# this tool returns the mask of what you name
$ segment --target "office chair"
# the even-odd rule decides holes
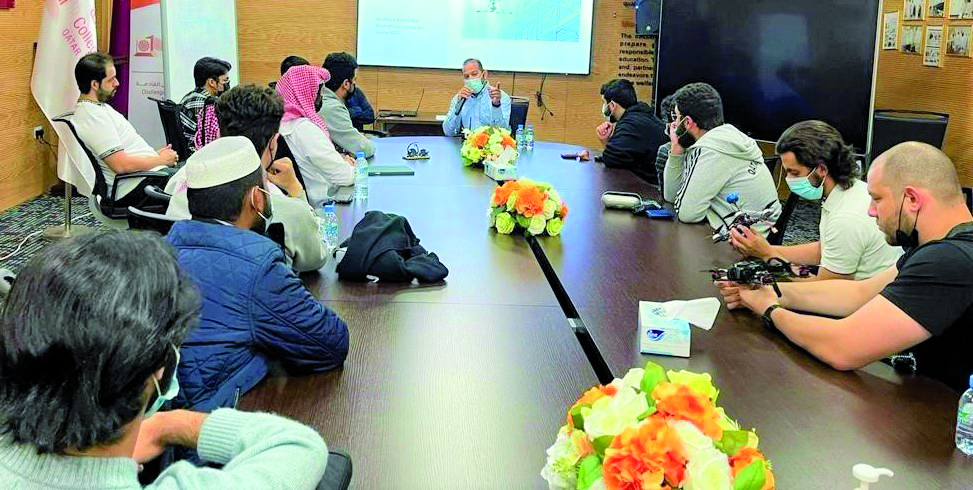
[[[332,450],[329,452],[327,465],[325,473],[316,490],[346,490],[350,485],[353,474],[353,465],[351,457],[347,453],[336,450]]]
[[[529,99],[522,97],[511,97],[511,106],[509,122],[511,131],[516,132],[517,128],[522,124],[526,129],[526,124],[530,103]]]
[[[110,227],[117,228],[126,228],[125,222],[128,213],[127,209],[115,207],[115,202],[119,183],[128,179],[156,177],[166,178],[170,175],[164,172],[152,171],[137,172],[126,174],[116,175],[112,186],[109,190],[101,167],[97,159],[80,138],[75,127],[70,119],[75,114],[71,112],[53,119],[53,121],[65,124],[84,151],[94,171],[95,181],[89,201],[89,207],[98,220]]]
[[[774,226],[774,230],[767,237],[768,242],[772,245],[781,245],[789,221],[795,210],[800,198],[795,194],[792,193],[785,202],[782,208],[782,212]],[[775,156],[764,158],[764,162],[767,166],[772,176],[776,172],[781,161],[779,156]]]
[[[178,155],[180,162],[187,160],[191,153],[189,143],[183,135],[179,116],[181,105],[169,100],[165,100],[149,97],[149,99],[157,103],[164,132],[167,142]]]
[[[128,210],[127,220],[129,225],[129,229],[136,230],[150,230],[155,231],[163,235],[167,234],[176,220],[165,215],[141,210],[134,207],[129,207]]]

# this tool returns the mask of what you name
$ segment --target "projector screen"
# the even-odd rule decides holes
[[[357,59],[361,65],[452,69],[461,70],[464,59],[479,58],[487,70],[567,74],[590,74],[593,0],[358,0]]]
[[[197,60],[207,56],[225,60],[233,66],[230,72],[231,86],[239,83],[237,40],[237,26],[235,0],[162,0],[163,56],[165,79],[165,92],[167,97],[177,102],[185,95],[195,88],[193,70]]]

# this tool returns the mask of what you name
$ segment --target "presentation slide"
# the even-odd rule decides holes
[[[162,0],[163,55],[165,76],[165,86],[167,97],[177,102],[195,87],[193,71],[196,61],[201,58],[207,56],[228,61],[232,66],[229,76],[232,86],[239,84],[236,9],[235,0]]]
[[[358,0],[358,62],[363,65],[405,67],[459,69],[466,58],[482,59],[486,70],[567,74],[590,74],[593,0],[395,0]]]

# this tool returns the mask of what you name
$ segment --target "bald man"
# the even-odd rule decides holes
[[[865,281],[836,280],[806,283],[780,284],[781,298],[769,287],[748,289],[733,283],[717,282],[728,309],[745,308],[762,315],[766,326],[775,327],[789,339],[838,370],[853,370],[892,356],[896,367],[941,380],[957,391],[964,390],[973,371],[973,359],[968,350],[973,343],[973,217],[965,204],[955,168],[949,158],[939,150],[926,144],[910,142],[892,148],[877,159],[869,173],[867,187],[872,200],[867,214],[875,217],[889,244],[903,247],[906,251],[896,265]]]

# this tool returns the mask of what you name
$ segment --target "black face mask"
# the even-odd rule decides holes
[[[902,208],[903,210],[905,197],[903,197],[903,201],[900,205],[897,227],[894,237],[894,243],[890,244],[893,246],[901,246],[906,249],[915,249],[919,244],[919,236],[917,228],[918,216],[918,212],[911,231],[910,233],[904,232],[901,228]]]
[[[687,131],[683,122],[677,129],[678,139],[678,143],[683,149],[687,149],[696,143],[696,138],[691,134]],[[679,129],[683,132],[679,135]]]
[[[320,95],[320,91],[315,101],[315,105],[314,106],[315,112],[319,112],[321,109],[323,105],[323,98],[321,94]]]
[[[607,118],[608,122],[613,123],[617,123],[617,119],[609,108],[606,105],[603,115]]]

